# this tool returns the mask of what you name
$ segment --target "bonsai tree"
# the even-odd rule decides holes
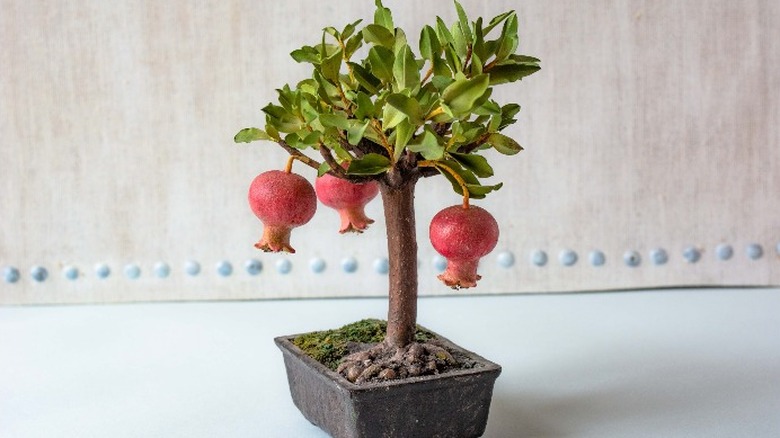
[[[479,180],[493,176],[493,169],[481,152],[491,148],[505,155],[515,155],[523,149],[517,142],[501,132],[513,123],[520,107],[517,103],[498,103],[493,92],[495,86],[518,81],[540,69],[538,58],[516,54],[518,43],[518,19],[514,11],[502,13],[486,23],[480,18],[472,22],[456,0],[457,21],[448,27],[438,16],[435,23],[422,28],[418,43],[412,45],[403,30],[394,26],[392,12],[377,0],[373,22],[362,27],[360,19],[341,28],[326,27],[319,42],[292,51],[293,60],[312,65],[311,77],[277,90],[279,100],[264,107],[265,128],[244,128],[235,137],[235,142],[272,141],[291,154],[284,169],[265,172],[253,181],[249,195],[251,207],[264,224],[263,238],[255,245],[265,251],[294,251],[289,242],[292,228],[305,224],[316,211],[317,197],[326,205],[339,210],[342,220],[341,232],[363,232],[371,222],[362,208],[377,192],[381,193],[386,225],[389,266],[389,305],[385,340],[379,347],[391,352],[409,348],[415,339],[418,286],[414,197],[416,184],[422,179],[443,174],[462,201],[436,214],[430,226],[430,237],[435,249],[448,259],[447,270],[438,277],[453,289],[476,286],[478,260],[492,250],[498,239],[498,226],[490,213],[469,203],[499,189],[502,184],[484,185]],[[317,170],[316,192],[306,179],[291,171],[294,160]]]

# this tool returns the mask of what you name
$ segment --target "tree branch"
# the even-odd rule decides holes
[[[364,152],[359,149],[355,146],[351,145],[345,138],[341,137],[340,136],[339,141],[339,142],[342,147],[343,148],[349,152],[353,153],[357,158],[361,158],[364,154]]]
[[[467,154],[472,152],[484,144],[490,134],[486,133],[473,142],[466,145],[460,146],[456,152],[461,153]]]
[[[440,136],[444,136],[450,128],[451,124],[452,123],[436,123],[433,125],[433,129],[436,134]]]
[[[326,163],[330,166],[331,170],[329,173],[333,172],[337,176],[341,178],[345,178],[347,176],[342,167],[334,158],[329,148],[322,144],[320,144],[319,149],[320,154],[322,155]]]
[[[283,140],[278,140],[277,143],[291,155],[295,156],[298,160],[312,168],[318,170],[321,164],[302,153],[298,150],[292,147]]]
[[[378,120],[372,118],[371,123],[371,127],[379,136],[382,141],[381,145],[386,151],[387,155],[392,161],[393,157],[393,149],[389,144],[388,139],[383,130]]]
[[[418,173],[420,177],[426,178],[441,175],[441,174],[436,168],[432,167],[421,167],[423,168],[418,168]]]
[[[377,153],[381,155],[388,156],[389,159],[387,150],[383,147],[371,141],[364,138],[365,139],[361,139],[356,148],[359,151],[363,154],[373,153]]]
[[[464,75],[470,68],[469,63],[472,59],[472,55],[473,49],[472,44],[468,44],[467,47],[467,52],[464,63],[463,64],[463,69]],[[469,77],[471,76],[466,76]]]

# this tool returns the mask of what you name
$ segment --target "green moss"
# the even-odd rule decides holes
[[[293,339],[293,343],[311,357],[334,371],[343,357],[350,353],[347,347],[349,343],[378,343],[384,341],[387,325],[386,321],[375,319],[364,319],[337,329],[314,332],[301,335]],[[418,326],[414,339],[419,342],[423,342],[436,338],[433,334],[423,329]]]

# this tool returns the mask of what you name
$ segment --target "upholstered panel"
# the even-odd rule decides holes
[[[234,145],[231,138],[238,129],[262,123],[259,109],[275,96],[274,89],[303,78],[308,70],[287,57],[291,50],[319,39],[311,30],[373,16],[372,1],[101,1],[1,0],[0,29],[0,303],[47,303],[378,295],[385,293],[383,222],[377,201],[368,208],[377,223],[364,235],[338,235],[336,214],[321,206],[311,225],[293,232],[296,255],[268,255],[253,249],[261,227],[246,206],[246,190],[255,173],[284,166],[285,153],[272,144]],[[480,287],[455,293],[501,293],[594,290],[699,285],[779,285],[780,277],[780,3],[773,1],[493,1],[463,0],[470,15],[492,16],[514,7],[520,14],[521,50],[542,59],[543,71],[518,84],[498,89],[500,101],[518,100],[524,108],[510,132],[527,150],[515,157],[490,156],[504,188],[479,203],[495,214],[502,231],[497,250],[482,261]],[[435,279],[440,262],[427,240],[427,224],[436,211],[459,201],[441,178],[421,181],[417,195],[421,294],[454,293]],[[436,14],[453,21],[456,13],[448,2],[385,1],[411,36]],[[314,172],[302,167],[298,170],[313,180]]]

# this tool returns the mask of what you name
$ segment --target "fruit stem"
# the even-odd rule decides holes
[[[291,155],[303,163],[316,170],[322,165],[318,162],[305,155],[282,140],[278,140],[277,143]]]
[[[287,160],[286,165],[284,171],[285,173],[290,174],[292,170],[293,161],[298,160],[304,163],[308,164],[305,158],[298,155],[290,155]]]
[[[460,186],[462,191],[463,197],[462,205],[464,209],[469,209],[469,191],[467,186],[465,180],[450,167],[442,163],[430,160],[425,160],[418,163],[418,167],[432,167],[437,169],[440,171],[448,173]]]

